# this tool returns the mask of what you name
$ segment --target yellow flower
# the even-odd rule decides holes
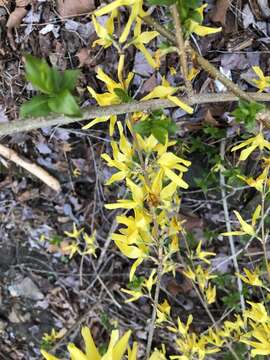
[[[255,72],[259,79],[255,80],[252,80],[252,81],[259,90],[258,92],[261,92],[265,90],[265,89],[270,87],[270,76],[264,76],[263,72],[259,66],[253,66],[252,68],[254,72]]]
[[[97,16],[101,16],[111,12],[116,9],[122,6],[130,6],[131,8],[131,12],[128,20],[119,40],[120,43],[124,43],[126,41],[129,34],[130,33],[133,22],[136,20],[138,16],[144,17],[146,14],[143,9],[143,0],[116,0],[104,7],[95,11],[95,15]]]
[[[125,293],[126,293],[132,297],[126,300],[125,299],[125,303],[127,303],[131,302],[136,301],[142,297],[144,296],[142,292],[139,290],[133,290],[123,289],[122,287],[121,291]]]
[[[108,91],[99,95],[92,87],[88,86],[87,88],[93,98],[97,101],[98,105],[103,106],[107,106],[111,105],[120,104],[121,100],[115,92],[115,89],[127,90],[132,79],[134,74],[129,72],[127,79],[118,83],[112,79],[106,74],[104,72],[101,68],[98,68],[97,73],[97,79],[98,79],[105,83]],[[110,136],[114,135],[113,134],[114,128],[117,118],[116,115],[108,116],[97,118],[93,120],[83,127],[83,129],[88,129],[96,124],[110,120]]]
[[[90,331],[88,327],[83,327],[81,332],[84,340],[85,348],[85,353],[78,349],[75,345],[71,343],[68,345],[68,349],[71,359],[82,360],[121,360],[125,353],[128,347],[128,342],[132,331],[128,331],[119,339],[119,330],[112,330],[111,337],[107,351],[103,356],[100,355],[98,350],[95,344]],[[41,350],[41,353],[46,360],[60,360],[43,350]]]
[[[252,217],[252,223],[251,225],[244,221],[239,212],[235,211],[234,212],[240,224],[242,230],[238,231],[227,232],[220,234],[224,236],[237,235],[246,235],[255,236],[256,234],[255,228],[254,227],[258,218],[259,218],[261,210],[261,205],[258,205],[254,212],[253,216]]]
[[[193,20],[189,20],[188,23],[189,24],[188,29],[190,33],[194,33],[202,37],[219,32],[223,29],[221,28],[215,28],[203,26],[201,25],[197,22]]]
[[[188,113],[191,114],[193,113],[193,109],[188,105],[182,101],[177,97],[172,95],[178,91],[178,88],[177,88],[170,86],[169,82],[163,77],[161,85],[157,86],[147,95],[141,99],[142,101],[151,100],[149,99],[159,98],[161,99],[166,98],[176,105],[177,106],[181,108]]]
[[[144,281],[143,286],[147,288],[148,292],[150,293],[154,284],[156,283],[157,279],[157,277],[153,277],[156,275],[156,271],[157,270],[153,269],[148,279],[144,279],[146,280]]]
[[[242,269],[244,270],[246,277],[238,273],[236,275],[241,278],[241,280],[250,285],[255,286],[263,286],[263,284],[259,277],[260,271],[259,273],[258,269],[253,272],[250,271],[246,268]]]
[[[142,52],[151,67],[155,68],[159,66],[158,65],[154,60],[151,55],[147,50],[144,44],[147,44],[159,35],[160,34],[156,31],[151,31],[141,32],[141,26],[142,20],[139,18],[137,18],[136,23],[136,25],[134,29],[134,38],[128,44],[128,46],[132,44],[133,45],[139,50]]]
[[[163,322],[167,320],[170,315],[171,307],[166,299],[165,299],[163,303],[158,305],[157,312],[157,318],[156,323],[158,324]]]
[[[83,228],[79,230],[78,231],[75,223],[73,223],[73,231],[71,232],[65,231],[64,234],[71,238],[73,238],[77,240],[80,236],[81,234],[84,230],[84,228]]]
[[[83,238],[85,242],[85,252],[84,250],[83,255],[89,254],[92,255],[96,256],[95,251],[96,251],[96,247],[95,243],[96,239],[96,232],[95,230],[91,236],[90,236],[86,233],[83,234]]]
[[[206,295],[207,302],[209,305],[215,302],[216,298],[216,287],[214,286],[212,287],[210,283],[209,286],[207,288],[205,293]]]
[[[136,173],[136,164],[133,160],[134,153],[134,149],[125,136],[123,131],[123,127],[120,121],[117,124],[119,130],[120,136],[119,146],[114,140],[111,144],[113,151],[113,159],[107,154],[102,154],[101,156],[107,163],[108,167],[113,167],[119,170],[117,173],[113,174],[109,180],[104,184],[109,185],[115,182],[121,181],[130,176],[131,174]]]
[[[240,342],[242,342],[254,348],[255,349],[251,349],[251,357],[254,357],[258,355],[269,355],[270,353],[270,341],[269,337],[270,329],[270,325],[268,324],[263,324],[255,327],[252,331],[247,334],[243,335],[240,339]],[[256,339],[257,341],[252,340],[252,339]]]
[[[256,136],[249,139],[236,146],[233,147],[231,151],[235,151],[244,147],[246,147],[246,149],[242,150],[240,156],[239,160],[242,161],[246,160],[255,149],[258,148],[261,152],[266,147],[269,151],[270,149],[270,143],[264,139],[263,135],[260,131]]]
[[[246,182],[249,186],[254,188],[260,192],[262,192],[265,182],[269,182],[267,178],[269,170],[268,168],[265,168],[263,172],[255,179],[251,178],[252,177],[247,178],[239,175],[237,175],[237,177]]]
[[[159,158],[157,162],[168,178],[174,183],[180,187],[186,189],[188,188],[188,184],[182,179],[183,172],[185,172],[189,169],[186,168],[191,165],[191,161],[185,160],[177,156],[170,152],[164,152]],[[178,175],[172,170],[177,170],[180,172]]]
[[[254,322],[259,323],[267,323],[265,322],[269,321],[269,317],[265,308],[263,304],[261,303],[256,303],[248,301],[246,302],[251,305],[251,309],[247,310],[245,310],[244,315],[245,317],[253,320]]]
[[[211,256],[215,256],[216,254],[212,252],[206,252],[201,250],[202,241],[200,241],[196,249],[196,258],[197,258],[203,261],[208,264],[210,264],[210,261],[207,259],[205,258]]]
[[[114,20],[117,15],[117,11],[113,11],[111,15],[107,21],[106,22],[105,27],[104,27],[99,23],[94,15],[92,17],[92,21],[96,32],[99,38],[98,40],[94,41],[92,47],[94,47],[97,45],[104,46],[102,47],[106,48],[110,47],[113,43],[114,24]]]

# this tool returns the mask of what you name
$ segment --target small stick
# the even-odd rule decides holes
[[[54,190],[54,191],[58,192],[62,189],[61,188],[59,181],[50,175],[49,173],[39,166],[35,164],[28,161],[23,160],[14,150],[8,148],[3,145],[0,144],[0,155],[9,160],[20,166],[38,178],[43,182]]]

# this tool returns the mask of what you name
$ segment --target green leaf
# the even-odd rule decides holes
[[[238,106],[232,113],[232,114],[237,122],[241,122],[243,121],[248,130],[252,130],[254,127],[256,123],[256,117],[258,113],[259,112],[265,109],[265,106],[256,102],[249,102],[241,100],[240,99]]]
[[[47,116],[51,111],[50,106],[49,108],[48,103],[49,97],[45,95],[40,95],[34,97],[28,101],[23,104],[20,109],[20,117],[24,118],[27,117],[40,117]]]
[[[146,120],[145,121],[137,122],[139,123],[135,124],[133,128],[135,132],[141,135],[142,136],[149,136],[151,133],[151,122]]]
[[[76,116],[80,117],[82,114],[80,108],[77,103],[75,99],[68,90],[63,90],[63,91],[55,96],[50,98],[48,102],[48,104],[50,108],[53,112],[58,113],[64,114],[70,116]]]
[[[65,70],[62,76],[62,80],[61,87],[62,89],[66,89],[70,91],[73,91],[76,85],[76,83],[80,74],[80,70]]]
[[[164,145],[166,141],[166,138],[168,134],[168,132],[165,128],[158,126],[154,126],[152,129],[152,133],[157,140],[162,144]]]
[[[115,87],[114,92],[123,103],[128,103],[132,101],[133,100],[124,89],[120,88],[116,88]]]
[[[25,62],[26,77],[28,81],[30,81],[35,88],[46,94],[51,94],[54,90],[54,81],[51,69],[45,60],[41,59],[39,59],[29,54],[25,55],[26,63]]]

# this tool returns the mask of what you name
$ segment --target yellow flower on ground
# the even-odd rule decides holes
[[[254,357],[258,355],[270,355],[270,341],[269,337],[270,329],[270,325],[268,324],[264,324],[257,326],[255,325],[253,330],[247,334],[245,334],[240,338],[240,342],[244,343],[252,347],[251,352],[251,357]],[[258,341],[253,341],[256,339]]]
[[[133,77],[134,73],[129,73],[127,79],[123,81],[117,82],[111,78],[99,67],[97,71],[97,79],[98,79],[105,83],[108,91],[104,93],[100,94],[95,91],[92,87],[88,86],[87,88],[92,97],[97,101],[98,105],[102,106],[106,106],[120,104],[122,101],[115,92],[115,89],[127,90]],[[117,119],[118,118],[114,115],[110,116],[106,116],[97,118],[93,120],[83,127],[83,129],[88,129],[97,124],[110,120],[110,136],[112,136],[114,131],[114,127]]]
[[[260,152],[261,151],[265,148],[269,150],[270,150],[270,143],[266,140],[264,138],[262,132],[259,132],[256,136],[244,141],[238,145],[233,147],[231,151],[235,151],[240,149],[244,147],[246,147],[246,149],[242,150],[240,156],[239,160],[242,161],[246,160],[255,149],[259,148]]]
[[[245,276],[238,273],[236,275],[241,278],[241,280],[250,285],[255,286],[263,286],[263,284],[261,280],[259,278],[260,273],[258,269],[257,269],[253,272],[252,272],[246,268],[244,268]]]
[[[77,240],[80,236],[81,234],[84,230],[84,228],[83,228],[79,230],[78,231],[75,223],[73,223],[73,231],[71,232],[66,231],[63,233],[69,237],[69,238],[73,238]]]
[[[132,297],[126,300],[125,299],[125,303],[129,303],[130,302],[136,301],[145,295],[139,290],[133,290],[123,289],[122,287],[121,291],[125,293],[126,293]]]
[[[176,105],[177,106],[181,108],[188,113],[191,114],[193,113],[193,109],[188,105],[175,96],[173,96],[178,90],[178,88],[172,87],[167,80],[163,77],[161,85],[157,86],[147,95],[140,100],[144,101],[156,98],[162,99],[166,98]]]
[[[252,81],[259,90],[258,92],[263,92],[265,89],[270,88],[270,76],[264,76],[263,72],[259,66],[253,66],[252,68],[254,72],[255,72],[259,79],[253,79]]]

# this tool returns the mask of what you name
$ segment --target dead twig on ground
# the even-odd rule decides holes
[[[7,159],[13,162],[38,178],[47,185],[55,191],[58,192],[62,189],[61,188],[59,181],[52,176],[46,171],[41,167],[31,162],[25,160],[20,157],[14,150],[10,149],[5,146],[0,144],[0,156],[2,156]]]

